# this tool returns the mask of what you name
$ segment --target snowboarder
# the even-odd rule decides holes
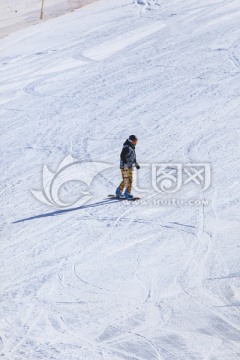
[[[120,157],[120,166],[122,177],[122,181],[119,186],[116,190],[116,196],[119,198],[133,199],[134,197],[131,192],[132,190],[133,174],[132,174],[134,165],[137,169],[140,169],[140,167],[136,160],[135,146],[136,146],[138,140],[136,136],[134,135],[130,135],[123,145],[123,148]]]

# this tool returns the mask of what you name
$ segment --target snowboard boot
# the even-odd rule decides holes
[[[130,193],[128,193],[130,192],[126,189],[124,193],[124,197],[128,200],[130,200],[134,198],[134,196]]]
[[[120,198],[118,199],[122,199],[125,197],[121,194],[119,186],[116,190],[115,195],[116,193],[116,197]]]

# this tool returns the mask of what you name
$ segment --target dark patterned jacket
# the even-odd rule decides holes
[[[135,147],[129,140],[126,140],[124,144],[123,143],[123,148],[120,157],[120,169],[132,169],[133,167],[133,165],[137,164],[136,158]]]

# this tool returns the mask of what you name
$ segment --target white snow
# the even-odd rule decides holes
[[[157,32],[161,29],[165,27],[165,23],[159,23],[149,25],[144,27],[137,28],[132,31],[124,33],[124,32],[116,38],[114,38],[103,43],[97,45],[83,52],[83,55],[91,59],[96,60],[103,60],[113,55],[119,51],[132,44],[143,39],[148,36]]]
[[[237,360],[240,356],[240,280],[239,148],[240,60],[239,1],[207,0],[162,0],[136,4],[130,0],[100,0],[76,11],[11,34],[0,40],[1,172],[1,202],[0,355],[3,360],[50,360],[116,360],[120,359],[143,360]],[[212,185],[203,195],[196,186],[187,186],[175,195],[180,199],[207,199],[209,206],[157,206],[152,203],[157,196],[153,189],[141,196],[145,203],[117,202],[105,199],[120,183],[119,156],[123,141],[131,134],[138,135],[137,156],[140,164],[165,163],[206,163],[212,165]],[[89,203],[81,207],[53,208],[36,200],[30,190],[42,189],[42,170],[47,166],[50,174],[63,167],[70,154],[76,159],[88,163],[96,162],[112,165],[96,177],[91,186],[92,197]],[[60,189],[62,199],[77,198],[80,191],[88,193],[89,188],[70,182]],[[139,171],[140,180],[145,185],[149,178],[143,166]],[[54,187],[54,200],[59,192]],[[75,174],[75,167],[68,176]]]
[[[98,0],[1,0],[0,5],[0,38],[12,33],[30,26],[30,25],[37,24],[46,20],[50,18],[58,16],[74,10],[80,8],[80,7]]]

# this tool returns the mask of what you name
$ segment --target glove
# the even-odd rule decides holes
[[[137,162],[135,165],[138,170],[140,169],[140,166]]]

